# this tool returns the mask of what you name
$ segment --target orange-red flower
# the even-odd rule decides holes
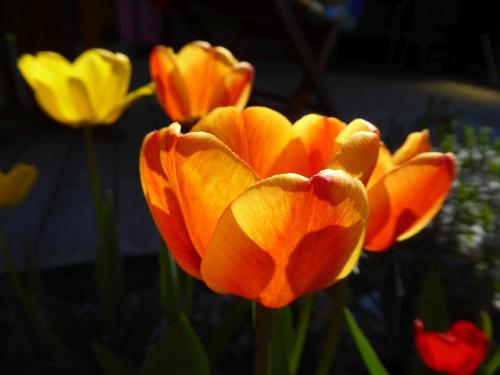
[[[404,240],[414,235],[426,226],[439,211],[452,185],[455,175],[455,160],[453,154],[445,153],[431,152],[428,130],[410,134],[403,145],[392,155],[385,146],[381,145],[376,166],[367,185],[367,190],[369,205],[369,216],[364,248],[373,251],[382,251],[388,248],[396,242]]]
[[[425,331],[422,321],[416,319],[415,324],[415,337],[417,349],[424,363],[432,369],[438,372],[442,372],[451,375],[471,375],[480,365],[485,357],[488,345],[488,338],[481,329],[472,323],[467,321],[458,321],[453,324],[449,331],[445,332],[439,332]]]
[[[273,308],[284,306],[299,296],[329,286],[350,273],[357,261],[362,247],[367,209],[366,192],[361,182],[345,171],[326,169],[332,160],[335,165],[364,179],[375,164],[378,150],[378,135],[373,132],[373,126],[359,119],[347,126],[336,119],[313,115],[304,116],[293,126],[285,117],[270,109],[255,106],[244,110],[228,107],[215,110],[194,127],[192,132],[182,135],[179,123],[148,134],[144,141],[140,158],[140,170],[142,185],[151,213],[171,253],[181,267],[192,276],[202,279],[210,288],[218,292],[238,295]],[[355,152],[356,146],[364,155]]]
[[[206,42],[196,41],[186,45],[176,55],[171,47],[159,46],[154,48],[150,56],[150,70],[152,78],[156,86],[157,99],[171,120],[186,123],[195,121],[217,107],[233,105],[242,108],[247,104],[253,81],[254,69],[249,63],[236,60],[229,50],[219,46],[215,47]]]

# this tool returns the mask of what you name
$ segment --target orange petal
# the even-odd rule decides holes
[[[242,111],[232,107],[227,107],[216,109],[206,116],[191,131],[201,131],[210,133],[216,136],[243,160],[261,177],[266,177],[282,173],[293,172],[305,175],[309,175],[309,165],[306,152],[303,144],[296,134],[290,122],[282,115],[271,109],[263,107],[249,107]]]
[[[327,167],[334,155],[335,144],[335,140],[340,132],[345,128],[345,124],[338,119],[314,114],[309,114],[296,121],[294,125],[295,131],[301,140],[305,147],[311,169],[310,173],[314,174]]]
[[[140,157],[140,174],[142,186],[151,214],[161,234],[176,262],[188,273],[197,278],[201,278],[200,269],[201,258],[195,249],[190,239],[183,217],[180,207],[161,164],[160,159],[161,139],[164,135],[166,129],[149,133],[145,138],[142,147]]]
[[[347,172],[351,175],[361,180],[365,184],[366,184],[377,162],[379,150],[379,139],[378,135],[371,132],[362,131],[355,133],[343,144],[341,149],[335,156],[329,167],[333,169],[341,169]]]
[[[171,120],[184,122],[191,119],[191,113],[190,98],[184,78],[178,66],[177,58],[172,49],[162,46],[156,46],[152,51],[150,55],[150,71],[153,82],[154,80],[158,100],[168,115]]]
[[[393,156],[393,160],[394,164],[398,165],[402,164],[411,159],[417,155],[426,152],[430,152],[431,148],[429,136],[429,131],[426,129],[420,132],[416,132],[409,134],[403,145],[395,152]]]
[[[391,170],[395,167],[394,163],[392,159],[392,154],[382,142],[380,144],[377,161],[375,167],[370,176],[370,178],[366,187],[368,189],[376,183],[379,179],[387,174]]]
[[[403,240],[417,233],[435,216],[442,205],[451,187],[455,174],[455,163],[453,155],[432,152],[421,154],[401,166],[394,169],[368,189],[369,215],[365,245],[366,250],[379,251],[387,249],[397,240]]]
[[[245,107],[249,97],[252,86],[254,74],[254,68],[248,63],[242,62],[235,65],[230,72],[225,75],[217,86],[213,87],[214,92],[211,96],[208,110],[219,107],[233,105],[240,109]]]
[[[277,308],[288,304],[301,295],[326,287],[348,274],[357,262],[362,244],[367,210],[366,193],[361,183],[342,171],[324,170],[310,179],[294,174],[277,175],[258,182],[243,193],[225,210],[220,219],[202,262],[202,277],[209,287],[218,292],[238,295],[258,302],[268,307]]]
[[[224,209],[242,192],[249,186],[257,181],[257,177],[249,167],[236,156],[232,151],[213,135],[202,132],[197,132],[181,135],[178,123],[168,127],[162,140],[163,146],[162,165],[179,203],[189,235],[198,253],[202,256],[211,238],[217,222]]]
[[[179,68],[185,80],[187,89],[189,93],[191,105],[191,109],[193,117],[198,117],[204,115],[209,112],[213,93],[215,88],[224,83],[224,77],[232,72],[234,65],[237,61],[228,50],[222,47],[213,47],[209,43],[201,41],[195,41],[184,46],[179,52],[177,58]]]

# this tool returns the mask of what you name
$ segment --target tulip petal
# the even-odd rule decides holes
[[[101,124],[110,124],[114,123],[127,107],[128,107],[134,102],[141,97],[151,95],[155,92],[154,83],[149,83],[127,94],[118,105],[116,105],[110,113],[102,120]]]
[[[357,261],[362,242],[367,211],[366,193],[361,183],[342,171],[324,170],[310,179],[294,174],[277,175],[260,181],[246,190],[223,212],[202,262],[202,277],[209,287],[217,292],[235,294],[258,302],[268,307],[276,308],[286,305],[299,296],[328,286],[351,271]]]
[[[18,61],[17,65],[23,77],[34,91],[37,101],[45,112],[51,117],[59,122],[74,126],[80,121],[79,116],[70,97],[67,78],[71,72],[71,65],[64,57],[56,53],[50,52],[38,52],[36,57],[25,53]]]
[[[0,207],[8,207],[17,205],[24,199],[29,192],[38,175],[38,172],[36,168],[30,165],[21,163],[16,165],[6,174],[0,172]]]
[[[160,104],[168,114],[172,121],[183,121],[192,117],[191,113],[190,99],[186,83],[177,63],[177,58],[172,49],[162,46],[156,46],[152,51],[150,57],[150,72],[155,85],[158,100]]]
[[[160,159],[162,134],[167,130],[163,129],[162,131],[156,131],[148,134],[145,138],[142,147],[140,157],[140,174],[143,191],[151,213],[155,223],[175,260],[187,273],[197,278],[201,278],[200,269],[201,258],[195,249],[191,241],[184,221],[183,216],[175,195],[164,171]]]
[[[339,134],[335,140],[338,145],[342,145],[354,134],[361,131],[366,132],[370,132],[379,135],[379,131],[377,127],[365,120],[361,119],[355,119],[348,124]]]
[[[80,123],[81,124],[85,122],[88,124],[93,124],[97,123],[97,119],[95,111],[91,101],[89,90],[84,81],[79,77],[74,77],[70,76],[68,79],[68,84],[70,96],[73,102],[73,104],[78,114],[78,118]]]
[[[345,124],[336,118],[322,116],[315,114],[309,114],[296,121],[294,125],[294,130],[301,140],[305,147],[311,169],[310,173],[314,174],[327,167],[333,158],[335,150],[335,140],[339,133],[345,128]]]
[[[273,110],[263,107],[249,107],[242,111],[232,107],[227,107],[216,109],[206,116],[191,131],[201,131],[210,133],[216,136],[243,160],[261,177],[268,177],[276,174],[292,172],[304,175],[309,175],[309,165],[306,152],[303,144],[295,132],[291,124],[284,116]]]
[[[180,205],[190,237],[198,253],[203,256],[214,231],[217,222],[224,209],[242,192],[249,186],[258,180],[254,172],[225,145],[213,135],[201,132],[197,132],[181,135],[180,128],[178,126],[168,128],[163,141],[165,153],[162,157],[162,163]]]
[[[252,85],[254,74],[254,68],[248,63],[242,62],[235,65],[230,72],[228,72],[216,86],[212,88],[214,91],[210,98],[210,102],[207,108],[208,110],[219,107],[233,105],[241,110],[245,107],[249,97]]]
[[[427,129],[420,132],[416,132],[409,134],[403,145],[394,153],[393,157],[393,161],[395,165],[400,165],[420,154],[426,152],[430,152],[431,148],[429,135],[429,131]]]
[[[372,186],[382,177],[395,167],[394,163],[392,160],[392,154],[382,142],[380,144],[377,161],[375,166],[370,176],[370,178],[366,187],[368,190]]]
[[[429,153],[423,153],[401,166],[394,169],[368,189],[369,213],[365,246],[366,250],[379,251],[385,250],[397,240],[401,241],[417,233],[434,217],[442,205],[454,179],[455,166],[453,154]]]
[[[123,99],[127,93],[130,81],[131,71],[131,67],[130,62],[127,56],[121,53],[115,53],[102,49],[94,48],[86,51],[77,58],[74,63],[74,68],[85,83],[91,95],[92,104],[95,109],[97,117],[101,123],[108,116]]]
[[[341,149],[338,151],[329,167],[333,169],[341,169],[353,176],[361,180],[366,185],[377,162],[379,150],[379,136],[371,132],[361,131],[356,133],[355,133],[343,144]]]
[[[209,43],[201,41],[195,41],[184,46],[179,52],[177,57],[178,61],[178,66],[185,80],[186,86],[190,96],[191,110],[192,117],[199,117],[209,112],[214,88],[223,84],[225,75],[230,74],[236,61],[232,55],[227,49],[220,47],[213,47]]]

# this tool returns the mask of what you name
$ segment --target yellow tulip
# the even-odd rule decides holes
[[[153,218],[173,257],[187,273],[202,280],[214,291],[242,296],[272,308],[284,306],[300,296],[326,287],[347,276],[357,263],[362,247],[367,216],[367,197],[362,183],[347,172],[351,171],[361,179],[366,179],[377,160],[379,139],[371,124],[358,119],[347,126],[338,120],[313,114],[305,116],[292,125],[284,116],[268,108],[252,107],[242,110],[232,107],[223,107],[212,111],[187,134],[180,134],[180,125],[176,123],[147,135],[143,143],[140,158],[140,173],[143,190]],[[335,170],[327,168],[332,163],[340,167]]]
[[[23,201],[29,192],[38,175],[37,169],[34,166],[26,164],[17,164],[7,173],[0,171],[0,207],[9,207],[14,206]]]
[[[35,55],[25,54],[20,57],[17,63],[19,70],[26,81],[34,91],[37,102],[50,117],[59,122],[74,127],[104,125],[114,123],[126,108],[138,98],[144,95],[151,95],[154,91],[153,85],[149,84],[127,94],[130,82],[131,72],[131,65],[127,56],[121,53],[115,53],[102,49],[90,49],[83,53],[72,63],[58,53],[47,51],[39,52]]]

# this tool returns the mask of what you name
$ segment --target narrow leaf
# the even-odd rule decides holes
[[[490,315],[485,311],[483,309],[480,313],[481,319],[481,325],[484,332],[490,340],[493,336],[493,326]]]
[[[91,345],[95,356],[99,364],[101,369],[105,375],[132,375],[133,373],[126,365],[124,361],[116,355],[98,343],[94,341]]]
[[[367,369],[371,375],[387,375],[389,374],[382,364],[373,348],[357,324],[354,318],[348,309],[344,307],[344,316],[347,324],[351,333],[353,339]]]
[[[292,374],[296,374],[298,370],[302,354],[303,348],[307,334],[311,312],[313,304],[314,298],[314,294],[310,294],[304,297],[304,301],[300,315],[296,333],[295,341],[290,362],[290,368]]]
[[[497,371],[500,367],[500,350],[498,350],[490,358],[482,367],[483,368],[486,375],[493,375],[498,373],[498,371]]]
[[[141,375],[174,374],[206,375],[210,373],[210,367],[207,355],[200,340],[185,316],[181,316],[177,323],[172,326],[167,333],[161,338],[153,349],[147,356],[139,373]]]
[[[433,331],[444,331],[448,329],[449,321],[446,305],[446,299],[443,287],[436,272],[433,268],[429,268],[425,277],[420,295],[417,302],[417,317],[424,322],[426,329]]]
[[[179,293],[178,268],[164,244],[163,243],[158,256],[159,266],[159,291],[160,305],[167,321],[172,323],[176,321],[181,312]]]

